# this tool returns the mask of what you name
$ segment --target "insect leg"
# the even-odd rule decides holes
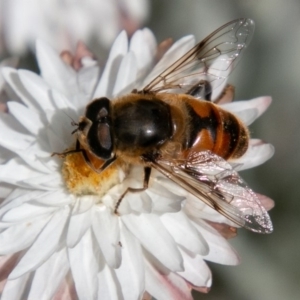
[[[132,192],[133,193],[137,192],[141,192],[147,189],[148,187],[149,182],[151,173],[151,167],[144,167],[144,176],[143,187],[141,188],[134,188],[128,187],[124,193],[122,194],[120,198],[117,202],[115,206],[114,213],[117,214],[118,214],[118,209],[123,199],[128,192]]]
[[[116,160],[116,156],[114,156],[104,162],[102,166],[98,169],[95,168],[87,154],[87,151],[84,149],[80,148],[80,145],[79,140],[77,140],[75,149],[66,151],[61,153],[55,152],[54,151],[51,155],[51,157],[56,155],[62,158],[64,158],[68,155],[81,152],[86,163],[91,169],[97,173],[101,173],[103,171],[108,167]]]
[[[223,90],[222,92],[217,99],[213,102],[219,104],[232,102],[234,98],[235,90],[234,86],[228,84]]]
[[[202,99],[204,100],[211,101],[212,89],[211,85],[208,81],[204,80],[202,80],[195,85],[186,93],[196,98]]]
[[[78,139],[76,142],[76,146],[75,149],[71,150],[68,150],[60,153],[58,152],[53,152],[51,155],[51,157],[56,156],[58,156],[62,158],[65,158],[67,155],[75,153],[82,152],[82,153],[86,151],[85,150],[80,148],[80,144]]]
[[[87,157],[85,158],[85,155],[84,157],[85,159],[87,164],[97,173],[101,173],[103,171],[108,167],[115,161],[117,157],[114,154],[114,156],[105,161],[103,165],[98,169],[97,169],[92,165],[90,161],[88,163],[89,158]],[[86,159],[87,158],[87,161]]]

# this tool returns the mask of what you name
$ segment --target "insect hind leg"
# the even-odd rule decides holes
[[[128,187],[124,193],[121,196],[117,202],[115,206],[114,213],[118,215],[118,210],[121,203],[123,199],[128,192],[134,193],[141,192],[147,189],[148,187],[149,182],[151,173],[151,167],[144,167],[144,176],[143,187],[141,188],[136,188]]]
[[[214,103],[219,104],[232,102],[234,98],[235,90],[234,86],[227,84],[226,86],[221,93],[214,101]]]
[[[209,82],[205,80],[202,80],[195,85],[186,93],[196,98],[205,100],[210,101],[211,101],[212,92],[212,88],[210,83]]]

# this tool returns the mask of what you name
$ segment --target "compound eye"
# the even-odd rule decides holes
[[[106,98],[95,99],[91,104],[88,105],[86,112],[86,117],[92,121],[92,125],[87,135],[87,141],[91,151],[98,157],[105,160],[111,158],[113,150],[113,142],[111,128],[112,127],[110,114],[111,112],[110,105],[110,101]]]
[[[100,123],[98,126],[98,132],[97,130],[98,135],[98,139],[100,146],[104,149],[108,150],[112,148],[112,142],[110,130],[110,126],[108,124],[104,123]]]
[[[113,150],[113,145],[111,136],[111,132],[109,124],[101,124],[94,123],[91,127],[88,133],[87,138],[88,146],[89,144],[91,152],[94,154],[98,157],[105,160],[111,158]]]
[[[86,118],[87,118],[93,122],[94,122],[100,119],[103,115],[109,116],[110,114],[110,101],[108,98],[102,97],[103,98],[96,99],[89,104],[86,108],[86,112],[85,114]]]
[[[99,122],[103,122],[103,120],[108,117],[109,117],[109,112],[107,108],[106,107],[102,107],[97,115],[97,119]]]

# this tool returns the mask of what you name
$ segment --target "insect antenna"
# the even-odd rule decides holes
[[[78,127],[70,133],[73,134],[77,132],[78,130],[79,124],[78,122],[74,122],[76,121],[69,115],[65,112],[63,112],[71,121],[71,125],[74,126]]]

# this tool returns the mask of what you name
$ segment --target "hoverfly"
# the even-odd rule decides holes
[[[81,151],[86,161],[90,165],[88,154],[105,161],[98,171],[99,173],[119,159],[144,167],[144,187],[140,189],[128,188],[116,205],[115,213],[127,191],[133,192],[147,189],[152,167],[157,170],[236,224],[255,232],[269,233],[273,230],[271,221],[267,212],[260,202],[257,196],[244,182],[229,162],[240,157],[246,152],[249,142],[248,129],[236,116],[217,105],[226,95],[229,89],[224,89],[222,95],[214,99],[213,95],[219,90],[224,88],[224,83],[249,43],[254,32],[254,22],[249,19],[237,19],[222,26],[200,42],[148,84],[143,89],[118,98],[111,101],[105,97],[93,100],[86,108],[85,115],[81,117],[75,131],[77,138],[77,149],[61,153],[65,154]]]

